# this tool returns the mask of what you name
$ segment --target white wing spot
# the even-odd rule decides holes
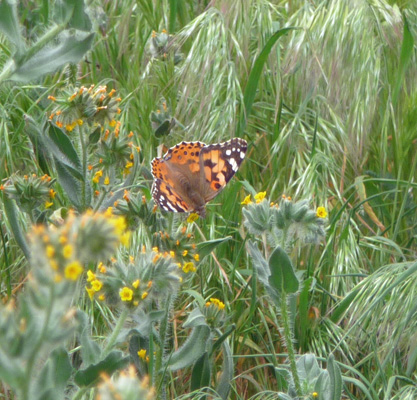
[[[172,211],[176,212],[176,210],[169,201],[168,203],[167,201],[167,205]]]
[[[236,150],[235,146],[234,148],[233,146],[232,151],[235,152]]]
[[[240,158],[243,159],[245,156],[245,152],[241,152],[240,154]]]
[[[227,156],[230,156],[231,154],[231,150],[229,149],[227,150],[225,151],[227,152],[225,152]]]
[[[162,207],[165,211],[169,211],[168,206],[167,208],[164,204]]]
[[[165,197],[162,195],[160,195],[160,200],[165,200]]]
[[[231,158],[228,160],[232,167],[233,171],[235,171],[235,173],[238,169],[238,166],[234,158]]]

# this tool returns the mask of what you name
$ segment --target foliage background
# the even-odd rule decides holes
[[[245,137],[249,144],[246,161],[225,191],[208,206],[208,219],[197,221],[196,242],[232,236],[232,244],[218,246],[215,257],[207,257],[177,298],[171,335],[176,343],[182,343],[188,332],[180,326],[193,299],[191,289],[199,292],[204,298],[219,297],[226,305],[228,321],[237,325],[230,339],[236,366],[231,398],[247,398],[260,392],[280,390],[282,383],[272,369],[285,351],[275,310],[262,295],[253,300],[252,264],[244,246],[248,234],[242,226],[241,202],[247,193],[267,192],[271,202],[286,194],[296,200],[310,199],[314,206],[326,206],[329,213],[326,240],[321,245],[295,251],[291,256],[297,269],[313,280],[305,299],[305,314],[298,314],[294,323],[296,346],[300,353],[313,352],[320,358],[334,352],[346,375],[360,379],[374,398],[416,398],[416,345],[415,274],[405,274],[416,260],[417,215],[416,211],[417,85],[417,7],[414,1],[302,1],[232,0],[202,1],[186,0],[90,2],[89,8],[96,34],[92,49],[76,67],[65,68],[28,83],[4,82],[0,87],[0,177],[3,182],[13,174],[41,174],[39,163],[25,130],[25,113],[38,122],[52,109],[47,97],[70,85],[104,84],[117,90],[122,99],[120,120],[124,134],[134,131],[133,143],[141,148],[133,192],[141,185],[150,189],[149,164],[162,143],[169,148],[182,140],[198,140],[208,143],[223,141],[235,136]],[[2,217],[1,280],[2,295],[18,290],[29,266],[11,234],[7,219]],[[27,39],[42,35],[48,23],[47,1],[19,2],[19,17]],[[250,71],[272,34],[283,27],[297,27],[280,38],[267,57],[257,87],[251,86]],[[162,102],[177,123],[167,136],[156,137],[150,114],[163,109]],[[164,28],[174,37],[166,51],[177,54],[181,61],[151,52],[150,41],[154,30],[159,36]],[[173,377],[169,388],[172,399],[185,393],[189,376],[186,371]],[[109,328],[106,319],[89,309],[97,333],[104,334]],[[0,63],[4,65],[12,51],[9,40],[1,36]],[[139,250],[150,238],[140,229],[132,237],[132,248]],[[345,381],[345,394],[351,398],[362,398],[364,392]],[[245,119],[244,104],[248,97],[254,98],[250,112]],[[230,282],[219,270],[221,264]],[[22,214],[20,223],[29,225]],[[182,218],[172,217],[175,225]]]

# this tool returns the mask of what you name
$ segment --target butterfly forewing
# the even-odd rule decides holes
[[[200,156],[204,179],[204,197],[206,202],[207,202],[214,198],[226,185],[234,175],[240,166],[245,156],[247,148],[247,142],[244,140],[237,137],[226,142],[217,144],[208,145],[202,148]]]

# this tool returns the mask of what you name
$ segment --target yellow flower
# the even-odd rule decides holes
[[[183,257],[186,257],[188,253],[188,250],[184,250],[182,254]]]
[[[220,299],[214,298],[210,298],[209,306],[211,304],[215,306],[220,310],[224,309],[225,307],[224,303],[219,300]],[[206,305],[207,307],[207,302]]]
[[[96,279],[92,281],[91,284],[92,289],[96,292],[100,291],[103,285],[104,284],[100,281]]]
[[[45,208],[50,208],[53,204],[53,202],[50,202],[46,201],[45,204]]]
[[[144,349],[142,349],[137,352],[138,355],[141,359],[146,360],[146,350]]]
[[[104,301],[105,300],[105,296],[106,295],[102,294],[97,298],[101,301]]]
[[[194,256],[195,261],[198,262],[199,262],[200,258],[198,253],[197,252]]]
[[[110,180],[109,176],[106,176],[104,180],[104,183],[105,185],[109,185],[110,181]]]
[[[252,203],[251,199],[251,195],[249,195],[251,194],[247,195],[241,203],[241,205],[247,205]]]
[[[171,257],[171,258],[175,258],[175,252],[171,250],[169,253]]]
[[[64,246],[63,250],[63,254],[64,258],[68,259],[72,256],[73,252],[73,248],[72,245],[68,244]]]
[[[93,288],[90,288],[86,287],[86,290],[89,296],[90,300],[93,300],[95,292]]]
[[[196,213],[192,213],[188,216],[187,221],[187,223],[192,223],[198,220],[199,219],[199,215]]]
[[[83,267],[81,265],[78,261],[74,261],[66,265],[64,272],[65,272],[65,278],[73,281],[77,280],[83,271]]]
[[[55,249],[52,245],[48,245],[47,247],[46,245],[46,254],[47,258],[52,258],[55,254]]]
[[[317,209],[316,216],[319,218],[326,218],[327,216],[327,212],[325,208],[323,207],[318,207]]]
[[[49,197],[52,199],[54,199],[56,195],[56,192],[52,189],[50,189],[49,192]]]
[[[132,300],[133,296],[133,292],[130,288],[126,287],[122,287],[124,288],[120,289],[119,293],[121,300],[125,302],[129,302]]]
[[[266,196],[266,190],[265,192],[261,192],[257,193],[254,197],[255,199],[257,204],[258,204],[263,201]]]
[[[312,394],[313,398],[317,398],[318,397],[318,393],[317,392],[313,392]]]
[[[95,280],[96,279],[96,275],[90,270],[88,270],[87,273],[87,282],[91,282]]]
[[[143,301],[148,295],[148,292],[143,292],[142,296],[141,297]]]
[[[131,231],[125,231],[120,237],[120,242],[123,246],[128,247],[131,234]]]
[[[196,269],[193,263],[192,262],[188,262],[184,264],[182,268],[183,272],[187,274],[187,273],[191,272],[195,272],[196,270]]]
[[[140,281],[138,278],[137,280],[132,283],[132,286],[136,289],[139,287]]]

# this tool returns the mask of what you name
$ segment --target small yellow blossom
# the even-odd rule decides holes
[[[197,270],[192,262],[188,262],[184,264],[182,268],[183,272],[187,274],[190,272],[194,272]]]
[[[83,269],[81,265],[78,261],[74,261],[70,263],[65,267],[65,278],[73,281],[77,280],[83,271]]]
[[[87,273],[87,282],[91,282],[95,280],[96,279],[96,275],[90,270],[88,270]]]
[[[69,244],[68,244],[64,246],[63,250],[63,254],[64,258],[68,259],[71,258],[71,257],[73,253],[73,246]]]
[[[114,119],[109,122],[109,126],[112,127],[116,126],[116,122]]]
[[[97,298],[101,301],[104,301],[105,300],[105,296],[106,295],[102,294]]]
[[[143,292],[142,296],[141,297],[143,301],[148,295],[148,292]]]
[[[140,284],[140,280],[138,279],[136,280],[132,283],[132,286],[136,289],[138,288]]]
[[[110,180],[109,176],[106,176],[104,180],[104,185],[109,185],[110,181]]]
[[[326,209],[323,207],[318,207],[317,210],[316,216],[319,218],[326,218],[328,214],[327,213]]]
[[[45,204],[45,208],[50,208],[53,204],[53,202],[50,202],[46,201]]]
[[[128,247],[131,234],[131,231],[125,231],[119,238],[120,242],[123,246]]]
[[[182,254],[183,257],[186,257],[188,253],[188,250],[184,250]]]
[[[48,245],[47,247],[46,245],[46,254],[47,258],[51,258],[54,257],[55,253],[55,249],[52,245]]]
[[[100,291],[103,285],[104,284],[100,281],[96,279],[92,281],[91,284],[92,290],[93,288],[95,292],[96,292]]]
[[[257,204],[258,204],[263,201],[266,196],[266,190],[265,192],[261,192],[257,193],[254,197],[255,199]]]
[[[142,349],[137,352],[137,353],[139,357],[143,360],[146,360],[146,350],[144,349]]]
[[[312,394],[313,398],[317,398],[319,396],[317,392],[313,392]]]
[[[92,288],[90,288],[86,287],[86,290],[91,301],[92,300],[93,300],[95,292],[96,291]]]
[[[52,189],[50,189],[49,192],[49,197],[52,199],[54,199],[56,195],[56,192]]]
[[[147,287],[150,288],[152,287],[152,281],[148,281]]]
[[[195,261],[198,262],[199,262],[200,258],[199,254],[197,252],[194,256]]]
[[[100,262],[98,266],[99,271],[103,274],[106,274],[107,270],[105,264],[104,266],[102,262]]]
[[[198,220],[199,219],[199,215],[196,213],[192,213],[188,216],[187,220],[187,224],[188,222],[189,224],[194,222]]]
[[[65,245],[68,241],[68,237],[64,235],[63,235],[59,237],[59,243],[63,245]]]
[[[224,303],[219,300],[220,299],[214,298],[210,298],[210,304],[211,304],[215,306],[220,310],[224,309],[225,307]],[[207,303],[206,304],[207,306]]]
[[[133,293],[132,289],[131,289],[127,287],[122,287],[124,288],[120,289],[119,293],[121,300],[125,302],[129,302],[131,301],[133,297]]]
[[[251,194],[247,195],[241,203],[241,205],[247,205],[252,203],[251,199],[251,195],[249,195]]]
[[[169,253],[171,258],[175,258],[175,252],[171,250]]]

